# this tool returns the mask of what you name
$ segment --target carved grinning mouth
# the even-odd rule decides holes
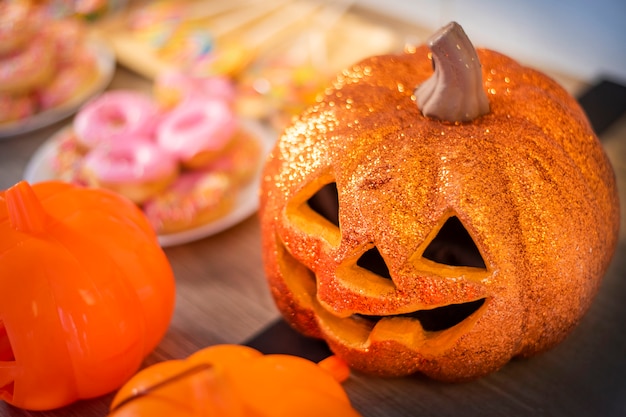
[[[442,222],[437,231],[429,242],[421,255],[424,260],[437,264],[444,268],[464,268],[488,273],[485,262],[473,239],[461,221],[455,214],[451,213]],[[394,318],[406,318],[419,321],[423,331],[432,333],[441,332],[452,328],[462,323],[484,306],[487,300],[485,297],[467,302],[448,305],[401,314],[384,315],[353,314],[348,318],[370,330],[383,320]],[[307,202],[307,206],[331,224],[324,226],[340,229],[338,192],[336,183],[332,182],[319,189]],[[362,254],[356,262],[356,266],[370,272],[384,280],[392,280],[391,275],[384,259],[373,242],[371,247]]]
[[[467,267],[485,270],[485,264],[479,252],[471,238],[458,219],[453,216],[448,219],[436,236],[430,243],[422,256],[438,264],[456,267]],[[424,331],[433,332],[446,330],[457,325],[465,320],[484,305],[486,299],[482,298],[468,302],[453,304],[396,315],[383,316],[375,315],[355,314],[351,315],[355,320],[367,321],[369,326],[373,327],[382,319],[392,317],[402,317],[414,319],[419,321]],[[388,268],[379,250],[375,246],[361,255],[357,262],[357,266],[369,271],[384,279],[391,279]]]
[[[418,320],[425,331],[433,332],[446,330],[462,322],[479,309],[485,302],[485,297],[471,302],[449,305],[427,310],[419,310],[414,312],[389,316],[384,316],[357,314],[351,316],[358,320],[366,320],[371,323],[372,327],[382,319],[392,317],[404,317]]]

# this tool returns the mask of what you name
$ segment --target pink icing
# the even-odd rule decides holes
[[[196,78],[196,84],[201,92],[206,96],[222,99],[230,102],[234,101],[236,92],[232,81],[228,77],[220,76],[210,76],[212,77]]]
[[[234,134],[237,126],[236,118],[230,106],[224,100],[206,99],[194,99],[180,105],[165,116],[157,129],[157,143],[164,148],[178,156],[182,160],[188,160],[200,152],[205,151],[217,151],[224,147]]]
[[[164,221],[192,221],[201,211],[213,209],[218,207],[231,186],[228,176],[223,173],[207,171],[193,171],[181,175],[163,194],[146,202],[143,207],[144,212],[151,223],[158,229]]]
[[[107,183],[132,183],[156,180],[173,172],[177,169],[177,161],[173,156],[156,145],[147,138],[143,137],[138,137],[131,141],[120,142],[111,147],[98,147],[89,152],[85,157],[83,163],[83,168],[101,181]]]
[[[178,102],[183,102],[189,100],[207,98],[212,98],[224,100],[232,104],[236,93],[234,84],[228,77],[222,76],[206,76],[208,77],[194,76],[176,71],[167,71],[159,75],[155,81],[155,90],[171,96]]]
[[[98,145],[123,141],[139,136],[149,136],[153,135],[157,120],[160,115],[158,108],[149,96],[139,92],[122,90],[118,90],[105,93],[82,107],[74,119],[73,126],[79,141],[87,147],[92,148]]]

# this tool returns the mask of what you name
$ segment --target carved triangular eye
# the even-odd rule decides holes
[[[383,258],[377,248],[373,247],[361,255],[361,256],[357,261],[357,266],[358,266],[376,274],[384,278],[391,279],[390,273],[388,268]]]
[[[339,225],[339,203],[337,186],[335,182],[331,182],[320,189],[314,195],[308,199],[307,203],[311,209],[338,227]]]
[[[15,357],[13,351],[4,323],[0,319],[0,362],[4,362],[0,371],[0,397],[8,398],[12,398],[14,393],[14,381],[16,373],[15,366]]]
[[[475,243],[461,222],[456,216],[449,217],[442,227],[423,253],[423,257],[435,262],[451,266],[465,266],[485,269],[486,265]]]
[[[12,348],[6,329],[2,320],[0,320],[0,361],[11,361],[15,359]]]

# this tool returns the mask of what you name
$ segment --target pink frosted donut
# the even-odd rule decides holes
[[[242,129],[236,133],[225,151],[214,161],[206,168],[212,171],[217,171],[226,173],[231,179],[234,186],[240,186],[246,184],[253,178],[261,163],[264,154],[260,139]]]
[[[182,174],[168,189],[149,200],[143,206],[144,212],[158,234],[165,234],[174,233],[200,226],[223,216],[232,208],[236,194],[232,187],[230,179],[226,173],[198,170]]]
[[[216,158],[222,151],[232,138],[237,128],[237,122],[232,108],[224,100],[206,99],[194,99],[186,102],[177,107],[165,116],[157,128],[157,142],[160,146],[176,155],[185,166],[192,169],[204,166]]]
[[[138,137],[132,140],[117,143],[110,147],[99,147],[92,150],[84,157],[81,168],[81,176],[88,185],[112,190],[127,197],[139,205],[149,198],[162,191],[176,179],[178,172],[177,162],[173,156],[156,145],[147,138]]]
[[[155,79],[154,88],[154,95],[158,103],[165,108],[173,108],[182,103],[188,100],[196,98],[213,98],[226,101],[232,103],[235,98],[235,87],[233,81],[226,77],[222,76],[211,76],[203,77],[190,75],[179,71],[166,71],[161,74]]]
[[[73,126],[80,145],[84,148],[91,149],[102,144],[109,144],[127,140],[139,136],[152,136],[160,112],[149,96],[139,92],[123,90],[116,90],[107,92],[83,106],[76,115]]]

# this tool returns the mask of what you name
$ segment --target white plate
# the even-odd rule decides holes
[[[87,47],[95,56],[99,74],[96,83],[87,91],[61,106],[38,113],[25,119],[9,123],[0,124],[0,139],[36,130],[52,124],[61,120],[75,113],[82,104],[94,96],[102,92],[108,86],[112,79],[115,67],[115,57],[113,51],[105,44],[96,38],[91,38],[87,43]]]
[[[246,186],[240,190],[233,209],[223,217],[199,227],[176,233],[161,235],[157,236],[162,247],[167,247],[187,243],[213,235],[232,227],[255,213],[258,207],[259,199],[258,192],[261,178],[262,164],[261,163],[254,179]],[[35,152],[27,164],[24,174],[24,179],[31,183],[46,181],[55,179],[55,174],[52,165],[58,143],[67,129],[72,127],[66,127],[42,144]],[[272,130],[255,121],[245,119],[242,123],[243,128],[260,140],[263,148],[263,159],[268,154],[276,140],[276,135]]]

